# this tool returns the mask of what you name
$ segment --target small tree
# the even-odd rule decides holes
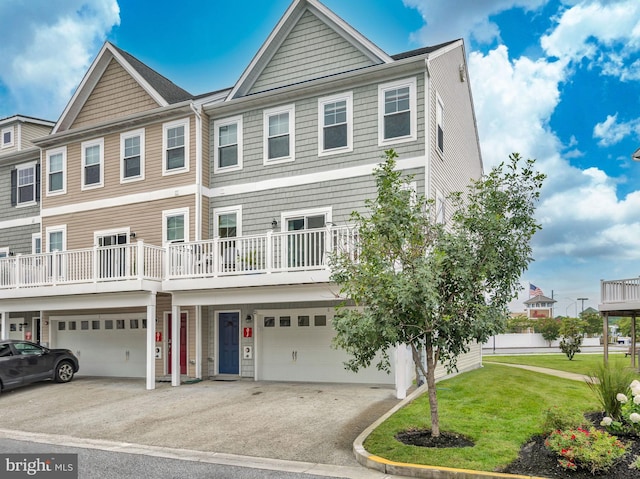
[[[424,198],[415,198],[410,187],[410,179],[395,169],[396,152],[388,150],[384,161],[374,172],[377,188],[377,198],[366,201],[367,215],[354,211],[351,216],[357,228],[357,242],[351,251],[338,252],[332,256],[332,278],[340,287],[341,292],[356,308],[341,306],[333,322],[337,333],[333,345],[344,349],[352,356],[345,366],[354,371],[368,366],[375,360],[379,369],[390,370],[388,350],[400,344],[410,345],[415,363],[427,380],[431,420],[431,435],[437,438],[440,434],[435,378],[436,365],[441,362],[449,371],[455,371],[458,357],[468,351],[470,342],[485,342],[490,336],[503,330],[509,302],[514,296],[521,276],[531,259],[530,238],[539,228],[532,216],[544,176],[533,171],[533,160],[522,161],[518,154],[511,155],[509,162],[494,169],[480,180],[472,182],[467,195],[457,194],[450,197],[453,213],[450,223],[445,226],[437,222]],[[426,368],[421,358],[422,350],[425,356]]]
[[[544,340],[548,342],[550,348],[551,347],[551,343],[555,340],[559,338],[560,334],[560,323],[557,319],[549,317],[537,319],[534,325],[534,331],[541,334]]]
[[[508,317],[506,324],[506,333],[521,333],[526,331],[533,326],[533,321],[526,316],[527,315],[520,314]]]
[[[562,338],[560,344],[560,348],[567,356],[569,360],[572,360],[576,353],[581,353],[580,347],[582,343],[583,335],[583,322],[578,318],[571,318],[567,317],[562,320],[560,331]]]
[[[590,312],[585,311],[580,314],[580,318],[583,323],[583,329],[585,333],[591,335],[591,336],[601,334],[603,330],[603,318],[599,313],[590,311]]]

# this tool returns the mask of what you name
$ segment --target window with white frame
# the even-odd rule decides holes
[[[189,118],[181,120],[163,124],[163,173],[168,174],[185,172],[189,170]]]
[[[239,254],[236,243],[235,238],[241,235],[242,209],[241,205],[230,207],[218,208],[214,209],[214,234],[219,240],[220,258],[223,272],[234,271],[236,267]]]
[[[61,251],[65,251],[66,247],[66,226],[58,226],[56,227],[49,227],[46,229],[47,241],[47,252]]]
[[[120,134],[121,166],[121,181],[125,182],[145,179],[144,178],[145,137],[145,129],[137,130]]]
[[[348,151],[352,151],[352,145],[353,115],[352,110],[353,96],[351,91],[343,94],[319,99],[318,107],[319,141],[319,155],[325,154],[338,153]]]
[[[32,254],[38,254],[42,253],[42,241],[41,234],[39,233],[35,233],[33,234],[32,235],[32,246],[31,251],[32,249]]]
[[[1,247],[0,250],[0,258],[5,258],[9,256],[10,250],[8,247]]]
[[[295,157],[295,105],[288,105],[282,107],[270,109],[264,111],[264,163],[269,164],[288,161],[294,161]]]
[[[81,143],[82,161],[83,168],[82,173],[82,190],[104,186],[103,185],[104,144],[104,139],[98,139]]]
[[[66,147],[50,150],[46,151],[47,175],[47,185],[46,190],[48,195],[62,194],[66,192]]]
[[[439,95],[437,95],[436,106],[436,141],[437,149],[442,155],[444,152],[444,110],[443,103]]]
[[[379,86],[379,142],[381,146],[388,143],[396,143],[406,141],[412,141],[417,139],[417,116],[416,79],[412,78],[384,84]]]
[[[179,243],[189,241],[188,234],[188,224],[189,208],[184,208],[182,209],[163,211],[163,233],[164,243]]]
[[[288,231],[286,250],[288,267],[296,268],[322,265],[326,259],[324,255],[326,228],[327,223],[331,222],[332,212],[331,208],[318,208],[305,210],[286,212],[281,215],[283,230]]]
[[[30,164],[17,166],[12,175],[12,199],[15,198],[14,204],[18,206],[23,206],[33,204],[37,201],[36,188],[37,183],[36,174],[37,169],[35,162]]]
[[[0,130],[0,148],[6,148],[14,146],[14,127],[13,126],[5,128]]]
[[[242,116],[219,120],[214,122],[214,139],[215,143],[214,148],[214,172],[230,171],[242,169],[242,159],[243,149],[242,145],[243,131],[243,127]]]

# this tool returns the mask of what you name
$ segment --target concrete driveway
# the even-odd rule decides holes
[[[41,383],[0,394],[0,428],[38,433],[55,434],[90,439],[100,439],[166,447],[345,466],[357,465],[352,450],[352,443],[359,433],[399,402],[394,396],[394,390],[387,386],[311,383],[254,382],[249,380],[227,381],[206,381],[174,387],[167,383],[159,383],[154,391],[146,391],[144,380],[77,377],[69,384]]]

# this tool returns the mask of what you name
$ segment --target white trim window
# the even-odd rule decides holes
[[[413,141],[417,140],[417,84],[416,77],[379,85],[379,145],[382,146],[387,144]]]
[[[323,155],[349,152],[353,150],[352,140],[353,136],[353,113],[352,109],[353,101],[353,92],[347,92],[342,94],[329,97],[320,98],[318,101],[318,123],[319,127],[318,136],[318,154]]]
[[[241,116],[214,121],[214,172],[234,171],[242,169],[243,163],[243,122],[242,116]]]
[[[332,221],[332,209],[328,207],[286,212],[281,214],[281,228],[288,233],[286,243],[286,262],[288,268],[299,268],[316,267],[324,265],[326,261],[325,253],[326,233],[326,225]]]
[[[31,163],[29,164],[21,165],[16,167],[16,206],[26,206],[35,204],[37,199],[36,187],[37,183],[36,173],[36,163]]]
[[[13,126],[7,127],[0,130],[0,148],[6,148],[13,147],[15,143],[14,135],[15,135]]]
[[[213,212],[214,224],[214,237],[219,238],[237,237],[242,235],[242,206],[235,206],[218,208],[214,208]]]
[[[104,179],[104,138],[87,141],[81,144],[82,164],[82,180],[81,189],[84,190],[102,187]]]
[[[62,251],[66,251],[66,225],[62,225],[60,226],[46,227],[47,247],[47,252]]]
[[[163,175],[186,172],[189,171],[189,141],[190,123],[189,118],[183,119],[163,124]]]
[[[48,196],[66,193],[66,165],[67,151],[66,147],[46,151],[47,179],[47,186],[46,190]]]
[[[264,164],[273,164],[283,162],[290,162],[295,160],[295,105],[293,104],[276,108],[265,110],[263,115],[264,133]]]
[[[41,254],[42,252],[42,238],[41,233],[34,233],[32,235],[32,239],[31,243],[32,245],[32,249],[31,247],[32,254]]]
[[[120,149],[121,161],[120,165],[121,179],[121,183],[142,180],[144,179],[145,161],[145,129],[141,129],[120,134]]]
[[[437,151],[441,154],[439,155],[444,155],[444,108],[442,100],[438,94],[436,94],[436,143]]]
[[[162,212],[163,218],[163,242],[164,244],[189,242],[189,208],[180,208],[182,209],[167,210]]]
[[[1,247],[0,250],[0,258],[7,258],[10,254],[10,248],[8,247]]]

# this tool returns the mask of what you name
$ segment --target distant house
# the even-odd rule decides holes
[[[159,376],[169,376],[176,387],[183,377],[381,383],[396,385],[400,396],[410,383],[405,376],[414,369],[403,348],[393,351],[393,375],[372,367],[355,374],[344,369],[345,352],[332,348],[334,307],[340,302],[327,260],[330,251],[351,246],[354,232],[350,212],[364,209],[365,201],[377,193],[372,173],[388,148],[399,153],[398,169],[413,176],[413,189],[435,202],[434,220],[446,222],[450,214],[445,199],[450,192],[461,191],[483,172],[463,40],[456,40],[395,55],[387,54],[316,0],[294,0],[236,84],[216,92],[193,96],[112,43],[105,43],[50,135],[45,131],[37,141],[43,173],[41,196],[40,254],[0,263],[9,274],[0,276],[0,312],[15,315],[34,308],[42,312],[42,342],[71,349],[79,355],[82,374],[144,377],[150,390]],[[457,362],[461,372],[481,366],[481,348],[476,344]]]
[[[524,302],[528,318],[533,319],[546,318],[553,317],[553,308],[556,301],[543,295],[538,295]]]

